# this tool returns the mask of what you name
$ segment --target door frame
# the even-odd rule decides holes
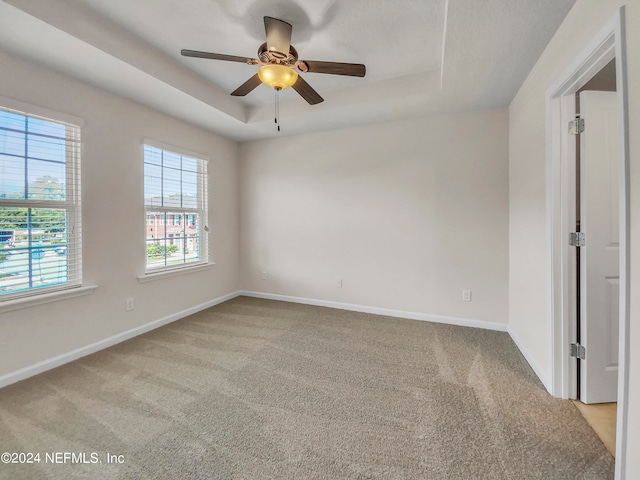
[[[575,336],[575,319],[577,282],[571,272],[575,272],[576,250],[568,245],[569,233],[575,229],[576,176],[575,161],[576,157],[575,138],[566,134],[568,123],[575,115],[575,93],[612,59],[616,58],[616,81],[618,125],[618,155],[620,191],[619,198],[620,221],[620,310],[617,432],[616,437],[616,479],[622,478],[626,462],[629,366],[629,191],[628,106],[624,17],[624,7],[621,7],[593,38],[546,93],[546,127],[547,245],[549,254],[547,264],[547,308],[550,376],[550,394],[564,399],[576,397],[577,369],[570,357],[570,344]]]

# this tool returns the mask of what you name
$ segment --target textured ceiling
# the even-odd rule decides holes
[[[241,141],[380,122],[435,113],[507,106],[575,0],[182,0],[0,0],[0,50],[35,61],[230,138]],[[361,63],[368,67],[365,79],[309,73],[303,76],[326,100],[311,107],[290,88],[281,93],[281,135],[273,131],[273,91],[263,84],[245,97],[232,97],[228,94],[255,73],[257,67],[239,63],[181,57],[181,48],[252,57],[265,38],[263,19],[265,15],[283,19],[293,25],[292,41],[301,59]]]

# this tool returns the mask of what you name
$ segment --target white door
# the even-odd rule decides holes
[[[580,286],[581,290],[580,311],[581,344],[586,347],[586,359],[580,363],[580,400],[585,403],[617,402],[619,306],[619,182],[617,152],[617,123],[616,92],[582,91],[580,95],[580,116],[585,122],[585,130],[580,136],[580,230],[584,232],[586,245],[580,248]]]

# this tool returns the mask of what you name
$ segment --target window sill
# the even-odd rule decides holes
[[[40,294],[23,298],[4,301],[0,301],[0,313],[5,313],[11,311],[59,301],[91,294],[97,287],[97,285],[91,285],[87,286],[81,286],[53,292]]]
[[[155,273],[149,273],[137,277],[139,283],[145,283],[149,282],[163,279],[176,276],[188,274],[205,270],[209,269],[215,266],[215,263],[207,263],[186,267],[163,271]]]

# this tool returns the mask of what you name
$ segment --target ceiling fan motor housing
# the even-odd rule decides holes
[[[285,55],[284,53],[273,50],[268,50],[267,44],[265,41],[258,50],[258,57],[262,62],[269,63],[274,63],[288,65],[294,65],[298,58],[298,53],[294,47],[290,46],[288,55]]]

